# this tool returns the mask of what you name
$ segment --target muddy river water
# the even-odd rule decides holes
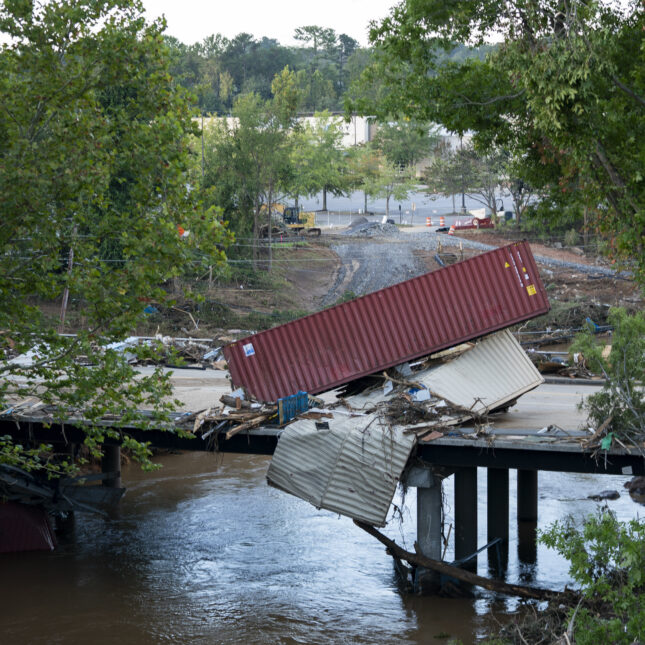
[[[484,592],[471,599],[420,598],[402,590],[383,547],[346,518],[316,509],[305,502],[265,485],[267,457],[189,453],[159,457],[164,469],[146,474],[126,465],[123,475],[128,490],[119,508],[108,518],[80,514],[55,552],[0,555],[0,641],[2,645],[42,644],[271,643],[445,643],[450,637],[468,644],[496,631],[491,613],[501,620],[518,609],[518,602]],[[643,511],[621,488],[628,477],[540,473],[540,528],[569,512],[581,517],[601,505],[585,497],[608,487],[620,491],[621,498],[606,503],[624,520]],[[540,546],[535,564],[519,562],[512,497],[508,579],[561,589],[568,580],[566,565],[553,553]],[[403,522],[393,520],[384,531],[411,549],[415,532],[415,500],[412,488],[404,501]],[[479,544],[486,543],[486,471],[479,470]],[[452,481],[444,482],[447,523],[452,520]],[[479,556],[479,573],[487,574],[486,556]]]

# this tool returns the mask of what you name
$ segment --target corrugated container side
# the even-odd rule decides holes
[[[224,348],[233,384],[244,387],[259,400],[271,401],[303,390],[313,394],[327,390],[360,377],[486,334],[545,313],[549,310],[548,299],[528,244],[521,242],[494,250],[243,339]]]
[[[415,435],[405,435],[400,427],[384,425],[375,415],[352,417],[337,415],[329,421],[329,430],[317,429],[315,421],[302,419],[291,424],[284,430],[270,464],[267,476],[269,484],[308,501],[317,507],[336,512],[378,526],[384,526],[397,483],[416,441]]]
[[[425,385],[433,394],[445,399],[456,406],[482,415],[515,399],[540,385],[544,380],[525,352],[509,330],[504,330],[481,339],[474,347],[455,359],[436,368],[422,372],[415,373],[415,381]]]

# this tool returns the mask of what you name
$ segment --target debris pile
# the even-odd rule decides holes
[[[396,225],[390,222],[380,223],[382,222],[366,222],[349,228],[341,234],[345,235],[365,237],[389,237],[399,234],[399,230]]]
[[[583,354],[554,351],[553,352],[528,349],[527,353],[541,374],[548,374],[571,378],[578,378],[596,380],[602,380],[598,374],[594,374],[587,366],[587,362]]]
[[[260,426],[269,424],[276,420],[278,411],[277,405],[265,404],[247,400],[244,390],[239,388],[229,395],[224,395],[220,397],[221,406],[214,406],[200,411],[183,414],[176,418],[175,425],[189,431],[205,440],[212,436],[216,443],[218,433],[225,433],[225,438],[229,439],[241,431],[254,429]]]
[[[123,354],[128,363],[139,366],[156,365],[174,368],[223,370],[227,368],[222,351],[222,346],[235,340],[234,333],[243,334],[248,334],[248,331],[233,330],[227,334],[223,334],[214,339],[180,338],[158,335],[151,337],[132,336],[120,341],[102,345],[98,344],[94,347],[93,354],[101,354],[108,350]],[[9,363],[22,367],[29,368],[47,349],[34,348],[23,354],[8,356]],[[145,358],[140,358],[136,350],[142,347],[152,347],[155,351],[155,355],[146,354]],[[93,365],[92,355],[81,356],[77,357],[79,363],[85,365]]]
[[[485,431],[489,414],[509,407],[522,395],[541,384],[543,379],[510,332],[506,330],[487,336],[475,343],[467,343],[412,364],[404,364],[382,375],[381,383],[349,396],[339,393],[338,402],[323,411],[330,416],[323,422],[297,419],[283,431],[267,475],[270,484],[309,501],[319,508],[324,508],[373,525],[383,526],[396,487],[412,450],[418,441],[430,441],[444,436],[455,426],[468,421]]]

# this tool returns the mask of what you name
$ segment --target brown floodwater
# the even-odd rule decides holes
[[[187,453],[159,457],[163,470],[144,474],[132,465],[123,469],[124,484],[129,488],[118,509],[107,518],[80,513],[66,535],[60,535],[57,551],[0,555],[0,645],[54,644],[75,645],[184,643],[197,644],[232,643],[334,644],[339,643],[444,643],[452,637],[467,645],[495,632],[493,615],[500,621],[520,608],[518,601],[479,591],[472,599],[424,598],[405,592],[398,583],[391,560],[379,543],[355,526],[350,519],[314,509],[310,504],[265,485],[268,457]],[[607,503],[623,520],[637,515],[639,507],[621,488],[628,477],[573,475],[540,472],[540,528],[569,512],[581,517],[601,506],[585,497],[608,487],[620,491],[621,498]],[[508,579],[560,589],[569,581],[565,562],[543,547],[538,548],[536,563],[519,561],[512,498]],[[410,549],[415,535],[415,496],[412,488],[405,499],[394,499],[403,506],[402,521],[393,519],[384,531]],[[486,543],[485,470],[479,469],[479,544]],[[444,484],[447,522],[452,521],[452,484],[449,478]],[[487,557],[479,556],[479,573],[487,574]]]

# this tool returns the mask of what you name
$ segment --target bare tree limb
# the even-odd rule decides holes
[[[426,557],[418,553],[413,553],[405,550],[372,526],[357,520],[353,520],[356,525],[374,537],[387,547],[389,553],[394,556],[417,566],[432,570],[470,584],[509,595],[532,599],[545,600],[570,598],[570,594],[534,587],[506,583],[502,581],[486,578],[443,562]]]

